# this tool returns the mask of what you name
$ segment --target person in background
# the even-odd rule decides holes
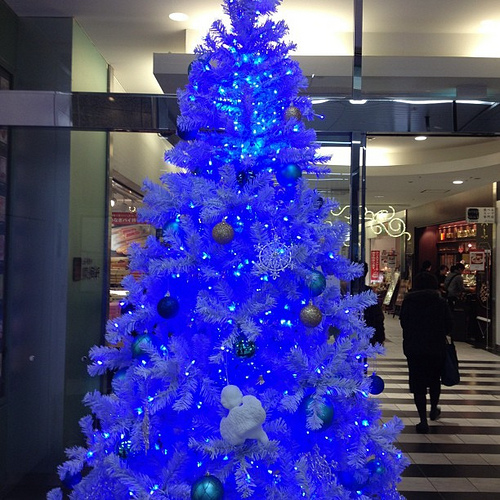
[[[378,302],[370,306],[364,310],[364,317],[366,325],[370,327],[374,328],[375,331],[373,335],[370,340],[370,344],[375,345],[377,343],[384,344],[385,339],[384,313],[381,306]],[[364,266],[364,275],[365,280],[368,272],[368,265],[365,261]],[[365,284],[361,291],[366,291],[372,289]]]
[[[454,267],[455,269],[448,274],[444,282],[444,288],[446,291],[448,302],[453,311],[454,307],[455,309],[456,304],[461,298],[465,292],[465,288],[463,279],[462,275],[466,267],[461,263],[457,263]]]
[[[412,289],[403,300],[400,313],[400,321],[403,331],[403,351],[407,359],[409,374],[409,387],[414,396],[414,400],[420,420],[416,427],[417,433],[427,433],[429,429],[426,411],[427,388],[429,389],[430,401],[430,419],[434,421],[439,418],[441,411],[438,405],[441,391],[441,374],[445,358],[446,336],[451,333],[453,325],[452,315],[446,300],[439,294],[437,276],[427,272],[417,273],[414,279]]]
[[[448,266],[444,264],[440,266],[439,271],[437,276],[439,289],[440,290],[443,295],[445,291],[444,286],[445,279],[449,271],[449,270]]]
[[[422,264],[421,268],[419,272],[431,272],[432,264],[429,260],[425,260]]]

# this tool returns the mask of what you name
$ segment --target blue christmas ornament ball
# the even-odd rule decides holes
[[[220,480],[216,477],[212,475],[206,475],[196,480],[191,489],[191,500],[222,500],[224,497],[224,489],[223,485]]]
[[[166,231],[170,231],[174,233],[177,233],[179,230],[180,226],[180,222],[177,218],[167,222],[163,227],[163,230]]]
[[[61,481],[64,486],[69,489],[73,489],[82,479],[82,475],[78,472],[74,474],[72,474],[68,471],[65,475]]]
[[[346,488],[350,490],[359,491],[366,485],[367,480],[360,480],[356,478],[353,471],[349,470],[342,470],[337,472],[337,477],[340,483]]]
[[[317,271],[313,271],[307,279],[307,284],[310,291],[311,296],[317,296],[321,294],[325,290],[326,286],[326,278],[321,272]]]
[[[289,164],[276,171],[276,180],[282,187],[289,188],[294,187],[298,179],[302,176],[302,172],[299,166],[293,164]]]
[[[370,393],[374,395],[377,395],[383,392],[385,385],[385,384],[382,378],[374,373],[372,373],[371,377],[370,375],[371,380]]]
[[[367,463],[367,467],[370,472],[371,475],[381,475],[385,473],[385,468],[383,464],[378,459],[374,458],[371,458]]]
[[[179,307],[179,303],[177,299],[168,295],[160,300],[157,305],[157,310],[159,315],[165,319],[169,319],[173,317],[178,313]]]
[[[317,416],[321,419],[323,423],[321,428],[316,430],[324,430],[328,428],[331,424],[333,420],[334,415],[334,411],[332,402],[324,396],[317,412]],[[313,400],[312,396],[308,396],[304,401],[304,408],[306,416],[308,417],[312,415],[314,410],[312,406]]]

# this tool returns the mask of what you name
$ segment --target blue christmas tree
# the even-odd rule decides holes
[[[373,330],[365,325],[362,311],[376,300],[371,292],[345,296],[329,275],[349,282],[362,274],[362,268],[340,254],[349,229],[342,222],[325,223],[335,202],[320,197],[302,177],[303,173],[322,175],[325,158],[319,157],[314,130],[305,124],[314,118],[311,101],[302,93],[307,83],[297,63],[288,56],[294,46],[283,41],[287,25],[270,19],[281,0],[226,0],[223,7],[231,22],[229,28],[217,20],[199,48],[189,71],[189,85],[179,93],[178,135],[184,140],[166,154],[167,161],[181,168],[182,172],[162,175],[161,185],[146,180],[142,220],[158,228],[158,237],[150,236],[144,247],[133,246],[130,268],[135,272],[123,282],[129,293],[120,317],[108,322],[106,346],[91,348],[90,375],[112,374],[111,393],[89,392],[84,401],[93,413],[80,421],[87,445],[67,450],[68,460],[58,470],[65,487],[48,493],[51,500],[62,498],[65,489],[71,499],[224,499],[254,498],[259,500],[400,498],[396,487],[407,461],[392,443],[403,426],[397,418],[382,424],[378,401],[370,396],[371,384],[363,360],[383,352],[369,343]]]

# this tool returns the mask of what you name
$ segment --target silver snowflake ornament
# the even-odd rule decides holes
[[[280,238],[276,235],[272,241],[264,245],[260,244],[255,247],[258,253],[258,262],[256,265],[259,271],[269,273],[275,280],[281,272],[288,268],[293,269],[292,256],[292,245],[288,245],[282,242]]]

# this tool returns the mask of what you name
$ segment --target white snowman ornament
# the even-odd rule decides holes
[[[228,385],[221,391],[221,404],[230,411],[227,417],[222,418],[220,425],[220,432],[223,439],[233,445],[239,445],[244,443],[246,439],[255,439],[264,444],[268,443],[269,439],[265,431],[263,430],[262,425],[266,418],[266,413],[262,406],[261,402],[255,397],[250,395],[243,396],[241,391],[236,385]]]

